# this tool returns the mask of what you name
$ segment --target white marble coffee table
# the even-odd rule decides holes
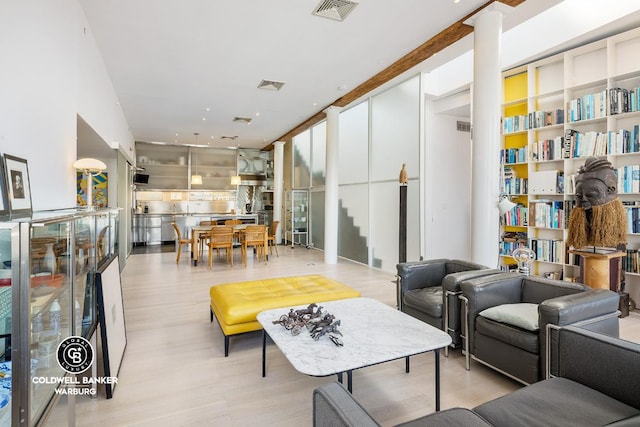
[[[279,324],[274,324],[273,321],[288,313],[290,308],[297,309],[306,308],[307,305],[268,310],[258,314],[257,319],[263,328],[263,356],[262,360],[263,378],[266,374],[266,335],[270,337],[297,371],[312,376],[338,375],[338,379],[342,382],[342,373],[347,373],[349,391],[352,391],[352,370],[406,357],[406,372],[409,372],[409,356],[431,351],[435,353],[436,410],[440,410],[439,350],[448,346],[451,342],[451,338],[447,333],[380,302],[369,298],[352,298],[348,299],[316,303],[341,322],[339,329],[342,334],[343,347],[338,347],[325,335],[315,342],[305,329],[296,337]]]

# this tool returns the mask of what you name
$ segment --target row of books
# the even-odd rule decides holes
[[[640,165],[628,165],[616,169],[618,181],[617,186],[618,184],[617,190],[619,194],[628,193],[640,193]]]
[[[583,133],[568,129],[567,130],[565,136],[565,145],[568,144],[572,159],[573,158],[596,156],[603,156],[607,154],[607,134],[603,132],[592,131]]]
[[[640,206],[625,206],[627,217],[627,233],[633,234],[640,233]]]
[[[563,138],[559,136],[553,139],[541,140],[531,144],[530,152],[530,161],[542,161],[595,156],[604,156],[608,154],[640,153],[640,125],[634,125],[631,130],[623,129],[616,131],[598,132],[600,131],[581,132],[571,129],[567,129]]]
[[[517,163],[522,163],[527,162],[528,158],[528,147],[524,147],[514,148],[500,149],[500,159],[502,164]]]
[[[607,89],[595,93],[587,94],[578,98],[570,100],[568,104],[568,122],[572,122],[606,117],[607,111]]]
[[[535,200],[529,202],[530,222],[534,227],[545,228],[560,229],[564,228],[565,220],[565,201]]]
[[[500,242],[499,243],[499,254],[503,256],[511,256],[512,252],[516,249],[522,247],[526,247],[526,242],[508,242],[502,241]]]
[[[528,226],[528,207],[518,204],[505,214],[501,215],[500,220],[500,224],[504,226],[515,226],[524,227]]]
[[[531,112],[525,115],[520,115],[504,117],[502,121],[503,134],[507,134],[515,132],[524,131],[531,129],[540,128],[564,123],[564,118],[565,114],[563,109],[557,109],[552,111],[539,111]]]
[[[626,249],[626,255],[622,259],[622,268],[625,272],[636,273],[636,274],[640,273],[640,252],[636,249]]]
[[[510,195],[526,195],[528,192],[528,178],[522,178],[514,177],[512,178],[505,178],[504,183],[504,193]]]
[[[541,239],[531,239],[529,243],[530,249],[536,253],[536,260],[554,263],[565,263],[565,244],[563,240]]]
[[[612,115],[630,112],[640,111],[640,87],[630,89],[620,88],[613,88],[609,89],[610,109],[610,114]]]
[[[635,124],[631,130],[622,129],[617,131],[609,131],[607,134],[607,153],[612,154],[635,153],[640,152],[640,126]]]
[[[540,140],[531,144],[530,155],[530,161],[539,161],[558,160],[563,158],[562,148],[564,140],[563,136],[558,136],[553,139]]]

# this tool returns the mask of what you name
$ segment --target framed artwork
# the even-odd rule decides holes
[[[3,175],[6,183],[8,204],[10,211],[11,218],[27,217],[32,215],[32,203],[30,187],[30,182],[28,170],[27,160],[10,155],[4,154],[4,171]]]
[[[9,218],[10,211],[7,194],[8,188],[7,190],[6,180],[4,172],[4,166],[2,161],[0,161],[0,220],[5,220]]]
[[[127,342],[123,302],[118,257],[114,257],[108,265],[96,273],[96,279],[98,314],[100,329],[104,369],[104,376],[117,377],[124,354]],[[115,385],[115,384],[105,384],[107,400],[112,398]]]
[[[92,173],[89,175],[93,184],[92,191],[92,206],[102,208],[108,207],[108,172],[102,172],[97,174]],[[89,178],[82,172],[77,172],[77,206],[82,207],[88,206],[87,201],[88,190],[86,186]]]

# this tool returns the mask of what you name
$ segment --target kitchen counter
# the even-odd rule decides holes
[[[214,221],[232,219],[239,219],[246,223],[258,223],[258,214],[205,213],[168,213],[153,212],[151,213],[135,213],[132,222],[133,239],[134,245],[154,245],[164,243],[169,243],[175,241],[175,232],[172,225],[173,221],[177,224],[181,232],[182,236],[188,236],[192,227],[196,225],[201,221],[209,220]]]

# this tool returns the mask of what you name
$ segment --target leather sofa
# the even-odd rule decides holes
[[[636,368],[640,362],[640,345],[573,326],[568,326],[552,332],[557,345],[553,347],[555,376],[525,387],[480,405],[472,409],[454,408],[436,412],[399,425],[440,427],[451,426],[479,427],[494,426],[516,427],[593,426],[628,427],[640,425],[640,369]],[[313,426],[318,427],[330,427],[353,426],[364,427],[380,425],[370,415],[339,383],[328,383],[313,391]]]
[[[561,326],[575,324],[612,336],[618,336],[619,328],[618,310],[619,296],[614,292],[607,290],[595,290],[583,284],[549,279],[537,276],[526,276],[515,273],[504,273],[495,275],[471,279],[461,283],[465,329],[464,349],[467,370],[470,368],[470,357],[525,384],[530,384],[545,378],[547,365],[545,356],[547,343],[546,324]]]
[[[420,320],[449,333],[452,338],[452,348],[461,345],[460,302],[458,297],[460,293],[460,282],[469,279],[499,273],[498,269],[489,269],[485,266],[462,260],[448,259],[435,259],[413,262],[401,263],[397,265],[397,301],[398,309]]]

